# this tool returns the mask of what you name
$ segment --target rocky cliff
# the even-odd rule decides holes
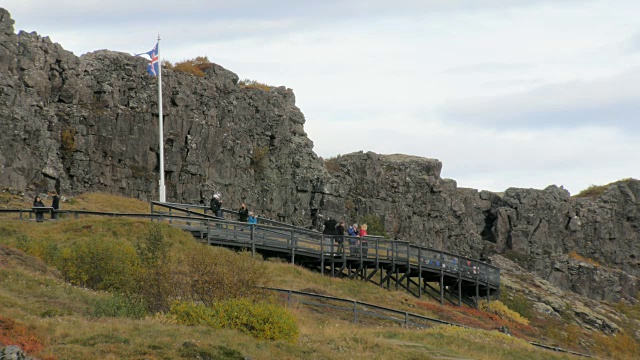
[[[640,250],[638,242],[640,182],[631,180],[612,185],[597,199],[573,199],[565,190],[552,186],[544,190],[508,189],[503,195],[457,187],[455,180],[440,178],[441,161],[404,155],[382,155],[359,152],[324,161],[312,151],[313,144],[304,131],[305,118],[296,105],[292,90],[278,86],[267,90],[239,85],[237,75],[213,63],[202,77],[163,69],[164,151],[168,201],[206,204],[214,192],[222,193],[226,207],[236,207],[243,200],[261,214],[295,224],[319,228],[327,216],[355,222],[366,217],[380,222],[389,236],[476,257],[502,253],[557,286],[600,300],[634,299],[638,286]],[[159,161],[157,82],[145,73],[146,59],[111,51],[99,51],[78,57],[37,33],[15,32],[9,12],[0,8],[0,186],[31,194],[56,189],[65,194],[95,191],[123,194],[143,199],[156,199]]]

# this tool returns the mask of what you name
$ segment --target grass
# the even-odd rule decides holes
[[[592,265],[596,267],[599,267],[600,265],[596,260],[589,258],[583,256],[579,254],[575,251],[571,251],[573,252],[570,252],[569,257],[575,260],[585,262]]]
[[[238,85],[243,88],[249,88],[256,89],[268,92],[274,87],[263,83],[259,82],[255,80],[247,79],[243,79],[238,82]]]
[[[637,180],[632,178],[626,178],[604,185],[592,185],[573,196],[577,198],[596,198],[602,195],[605,191],[607,189],[612,185],[613,185],[632,180]]]
[[[594,350],[615,352],[618,345],[634,352],[636,342],[628,337],[601,337],[594,343],[594,335],[566,325],[533,315],[529,303],[521,301],[522,311],[528,307],[527,318],[533,318],[530,325],[510,321],[491,313],[466,307],[442,306],[425,298],[417,299],[403,291],[384,290],[374,285],[358,281],[327,277],[303,268],[276,260],[264,262],[264,272],[272,274],[271,286],[324,294],[366,302],[484,329],[480,330],[440,327],[428,330],[405,329],[394,323],[367,319],[366,326],[353,324],[349,313],[309,307],[293,303],[288,310],[295,316],[300,335],[295,343],[257,340],[238,331],[200,326],[186,326],[173,323],[160,314],[139,319],[122,310],[113,293],[93,291],[76,287],[62,281],[59,272],[46,266],[41,261],[16,250],[0,247],[0,316],[13,320],[35,346],[32,355],[44,359],[80,359],[96,357],[108,359],[154,359],[196,357],[209,358],[296,359],[301,358],[318,359],[369,358],[422,359],[452,357],[480,359],[553,359],[572,358],[533,348],[524,341],[492,331],[498,326],[508,326],[516,337],[567,346],[580,343],[593,343]],[[112,241],[125,239],[136,242],[148,235],[149,221],[90,217],[41,223],[0,219],[0,243],[14,247],[22,236],[65,244],[96,238]],[[65,204],[69,207],[96,209],[103,211],[148,212],[148,203],[102,194],[85,194]],[[160,228],[174,253],[198,246],[189,234],[163,223]],[[237,256],[231,251],[221,248],[210,249],[221,259]],[[628,314],[635,316],[637,309],[619,304]],[[101,311],[110,317],[95,316]],[[577,345],[573,350],[587,351]]]

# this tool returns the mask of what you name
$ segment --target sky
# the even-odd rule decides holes
[[[53,6],[49,0],[3,0],[1,5],[12,13],[16,29],[45,35],[77,55],[101,49],[138,53],[149,51],[161,34],[161,57],[174,62],[202,55],[245,78],[277,86],[283,85],[295,91],[297,104],[306,117],[305,129],[314,144],[314,151],[323,159],[360,150],[386,154],[401,153],[438,159],[443,163],[442,177],[456,179],[458,186],[502,192],[509,187],[542,189],[552,184],[564,187],[574,194],[591,185],[601,185],[624,178],[640,178],[640,16],[640,1],[560,0],[415,0],[326,0],[321,2],[248,0],[221,1],[191,0],[172,1],[156,0],[57,0]]]

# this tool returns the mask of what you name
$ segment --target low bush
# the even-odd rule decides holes
[[[245,88],[251,88],[258,89],[264,91],[269,92],[273,87],[264,83],[259,82],[255,80],[245,79],[244,80],[240,80],[238,83],[239,86]]]
[[[176,302],[169,311],[169,315],[174,317],[179,324],[190,325],[204,325],[216,328],[227,328],[239,330],[258,339],[267,340],[283,340],[291,342],[295,342],[298,336],[298,328],[294,317],[283,307],[274,303],[266,302],[256,302],[246,299],[233,299],[214,303],[212,307],[186,302]]]
[[[527,325],[529,324],[529,320],[521,316],[518,312],[511,310],[504,304],[500,301],[493,301],[489,302],[485,300],[479,300],[479,308],[484,311],[498,315],[502,319],[512,322]]]
[[[182,72],[201,77],[204,77],[204,70],[209,69],[213,65],[206,56],[198,56],[198,57],[191,59],[184,60],[173,64],[167,61],[163,61],[162,65],[166,68],[176,71]]]
[[[226,256],[216,255],[214,249],[208,248],[196,247],[185,252],[184,266],[186,275],[181,283],[188,284],[187,293],[182,296],[210,306],[219,301],[228,299],[247,298],[258,300],[269,295],[258,287],[269,285],[270,278],[263,262],[251,257],[249,253],[231,254],[233,256]]]
[[[596,352],[600,355],[607,358],[625,360],[640,359],[640,347],[634,339],[626,333],[618,333],[611,336],[600,334],[594,334],[595,348]]]
[[[508,288],[504,287],[501,291],[502,293],[500,298],[503,304],[509,309],[514,311],[519,314],[526,319],[531,319],[533,316],[532,305],[531,301],[521,294],[515,293],[510,292]]]
[[[123,317],[137,319],[143,318],[147,313],[145,304],[141,301],[119,295],[118,294],[96,301],[94,309],[93,316],[98,317]]]
[[[359,224],[368,224],[368,227],[367,231],[368,235],[382,236],[385,238],[389,238],[389,237],[385,229],[381,219],[378,215],[369,214],[364,216],[359,220]]]

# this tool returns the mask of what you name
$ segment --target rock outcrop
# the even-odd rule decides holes
[[[334,217],[354,222],[375,220],[392,237],[477,258],[500,252],[551,283],[595,299],[635,299],[640,271],[639,211],[640,182],[632,180],[615,183],[596,199],[572,198],[566,190],[553,186],[543,190],[509,189],[502,195],[457,187],[456,181],[441,178],[441,161],[404,155],[382,155],[359,152],[324,161],[313,152],[313,144],[304,131],[305,117],[296,106],[293,91],[281,86],[266,90],[239,84],[237,75],[213,63],[201,77],[171,70],[163,70],[164,151],[168,201],[207,204],[214,192],[221,192],[225,207],[233,208],[245,200],[250,208],[267,217],[319,229],[325,217]],[[13,21],[7,11],[0,8],[0,186],[29,194],[55,189],[66,195],[90,191],[116,193],[148,200],[157,198],[159,159],[157,81],[145,73],[147,60],[124,53],[102,50],[77,57],[49,39],[34,33],[14,33]]]

